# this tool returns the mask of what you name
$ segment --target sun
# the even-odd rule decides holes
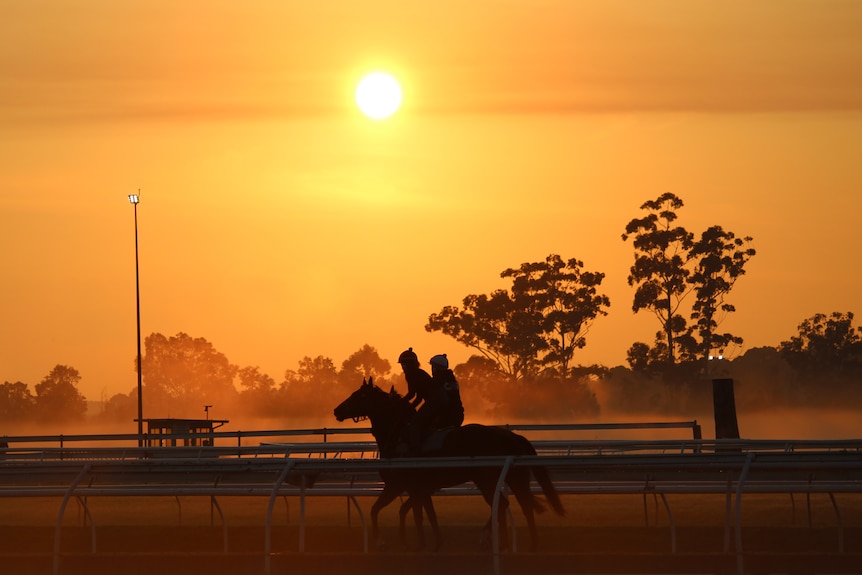
[[[355,97],[359,109],[367,116],[373,119],[379,120],[387,118],[397,111],[402,101],[402,94],[401,87],[393,76],[383,72],[374,72],[363,77],[356,88]]]

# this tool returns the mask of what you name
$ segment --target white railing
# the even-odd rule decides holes
[[[9,441],[10,447],[0,449],[0,497],[54,496],[61,499],[55,533],[55,573],[59,568],[59,544],[63,511],[72,496],[81,501],[89,518],[88,497],[197,496],[216,498],[222,496],[266,496],[270,502],[264,522],[266,542],[265,551],[269,570],[270,534],[272,507],[277,497],[297,496],[300,501],[300,552],[304,551],[305,507],[308,497],[348,497],[363,519],[363,548],[368,549],[368,535],[357,497],[375,497],[382,487],[378,472],[388,468],[492,467],[501,471],[513,466],[543,466],[549,470],[561,494],[640,494],[662,499],[671,524],[671,552],[676,552],[676,525],[666,494],[722,494],[726,497],[725,552],[730,552],[731,530],[735,533],[735,548],[742,573],[741,511],[744,495],[752,493],[825,493],[830,496],[838,524],[838,552],[844,549],[843,526],[834,493],[862,493],[862,440],[581,440],[534,440],[539,456],[506,457],[379,459],[372,441],[339,442],[330,441],[279,443],[229,447],[31,447],[24,441]],[[470,486],[441,490],[440,494],[448,496],[476,494]],[[494,538],[495,566],[499,561],[499,546]],[[96,545],[94,529],[91,535],[94,552]],[[501,487],[494,500],[504,494]]]
[[[214,445],[230,445],[243,446],[243,440],[257,440],[264,438],[271,440],[304,437],[313,442],[328,442],[331,437],[347,435],[371,437],[370,427],[346,427],[328,428],[317,428],[241,431],[215,431],[204,434],[162,434],[152,435],[144,433],[143,438],[137,434],[79,434],[8,436],[0,439],[11,447],[25,445],[36,447],[66,447],[71,444],[117,444],[131,447],[139,445],[139,440],[165,441],[198,438],[213,439]],[[506,424],[498,426],[517,432],[530,432],[534,435],[544,432],[558,432],[577,433],[591,431],[623,431],[669,429],[690,430],[693,440],[701,439],[701,428],[695,419],[691,421],[656,422],[589,423],[581,424]]]

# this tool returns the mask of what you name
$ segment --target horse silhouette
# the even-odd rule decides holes
[[[501,467],[485,467],[464,467],[421,469],[381,469],[380,474],[384,484],[383,491],[373,505],[370,513],[373,537],[378,538],[378,515],[381,510],[404,492],[411,496],[402,508],[401,517],[411,506],[420,528],[421,507],[434,510],[430,502],[431,495],[441,488],[473,482],[488,505],[492,506]],[[362,385],[333,411],[337,421],[369,419],[381,458],[396,457],[396,448],[405,427],[416,413],[407,400],[393,390],[388,392],[363,379]],[[537,455],[536,451],[526,438],[503,428],[473,424],[447,430],[439,447],[432,452],[423,452],[421,456],[454,457]],[[530,549],[535,550],[538,544],[535,514],[543,512],[546,508],[532,492],[530,484],[531,473],[538,483],[547,502],[558,515],[566,514],[561,501],[546,469],[541,466],[514,466],[508,471],[505,481],[518,502],[527,522],[531,542]],[[502,497],[497,518],[501,536],[506,537],[506,516],[508,501]],[[435,527],[436,548],[440,546],[439,531]],[[434,528],[436,517],[428,516]]]

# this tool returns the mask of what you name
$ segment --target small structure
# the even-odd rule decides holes
[[[161,419],[143,419],[147,426],[146,447],[183,446],[213,446],[213,431],[229,422],[228,420],[159,418]]]

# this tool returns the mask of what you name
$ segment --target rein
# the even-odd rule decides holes
[[[371,432],[376,442],[381,456],[392,456],[396,451],[412,419],[417,413],[413,406],[402,396],[393,391],[388,393],[369,382],[363,381],[362,387],[336,408],[336,415],[340,420],[351,419],[355,423],[371,420]]]

